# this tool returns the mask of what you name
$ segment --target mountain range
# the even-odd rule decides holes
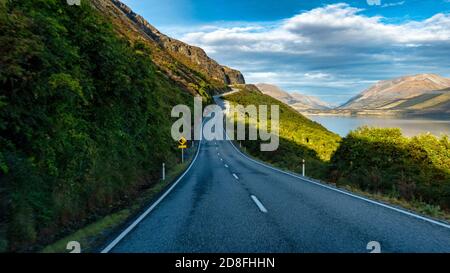
[[[192,94],[205,96],[224,92],[230,89],[228,85],[245,84],[245,79],[240,71],[221,65],[207,55],[203,49],[193,46],[172,38],[162,33],[142,17],[134,12],[126,5],[118,0],[91,0],[92,5],[108,17],[115,26],[115,32],[134,43],[138,41],[145,43],[152,51],[152,61],[163,72],[164,76],[175,82],[178,86]],[[450,112],[450,80],[435,74],[420,74],[416,75],[400,77],[395,79],[380,81],[357,95],[341,106],[334,108],[330,105],[313,96],[309,96],[296,93],[289,93],[274,85],[262,83],[256,85],[259,90],[285,103],[299,111],[312,111],[365,112],[369,112],[373,114],[391,112],[402,112],[428,114]]]
[[[450,79],[445,78],[435,74],[419,74],[417,75],[400,77],[390,80],[380,81],[353,98],[338,108],[339,109],[362,110],[382,110],[415,111],[421,111],[425,113],[438,112],[450,112]]]
[[[297,93],[289,93],[274,85],[265,83],[256,84],[255,86],[263,93],[285,103],[298,111],[312,114],[379,115],[445,115],[450,114],[450,79],[434,74],[416,74],[418,75],[405,76],[393,79],[380,81],[365,90],[342,105],[337,107],[333,107],[329,104],[313,96],[308,96]]]
[[[298,93],[289,93],[281,89],[275,85],[264,83],[260,83],[255,85],[262,93],[270,96],[280,101],[285,103],[293,108],[298,111],[310,109],[315,109],[326,110],[331,108],[330,105],[313,96],[309,96]]]

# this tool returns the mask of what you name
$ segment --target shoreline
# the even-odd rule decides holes
[[[439,120],[450,120],[450,113],[424,112],[414,112],[398,110],[388,110],[384,111],[380,110],[296,110],[304,115],[315,116],[330,116],[353,117],[387,117],[394,118],[392,117],[401,118],[423,118]]]

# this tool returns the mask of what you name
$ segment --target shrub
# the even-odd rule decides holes
[[[444,209],[450,209],[450,143],[447,135],[440,138],[427,134],[411,138],[404,137],[399,129],[384,129],[363,127],[351,132],[343,141],[331,159],[333,178],[339,177],[337,183],[356,185],[365,190],[387,193],[393,190],[399,193],[400,197],[407,200],[421,200],[433,205],[440,206]]]

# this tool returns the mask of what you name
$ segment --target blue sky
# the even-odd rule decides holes
[[[164,0],[122,0],[128,5],[164,33],[188,43],[202,47],[212,57],[221,63],[243,71],[248,83],[264,82],[276,84],[288,91],[317,96],[326,101],[337,104],[345,101],[377,81],[405,75],[424,73],[436,73],[450,78],[450,0],[380,0],[380,5],[368,5],[378,0],[324,1],[288,0]]]

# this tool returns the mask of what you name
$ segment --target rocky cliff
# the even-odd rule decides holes
[[[138,40],[144,42],[152,48],[153,60],[170,78],[189,90],[192,93],[201,93],[205,91],[211,91],[215,92],[225,90],[227,85],[245,83],[243,75],[238,71],[221,65],[207,55],[202,48],[189,45],[185,43],[167,36],[162,33],[141,16],[132,11],[127,5],[117,0],[92,0],[93,5],[104,13],[108,14],[115,24],[119,33],[134,41]]]

